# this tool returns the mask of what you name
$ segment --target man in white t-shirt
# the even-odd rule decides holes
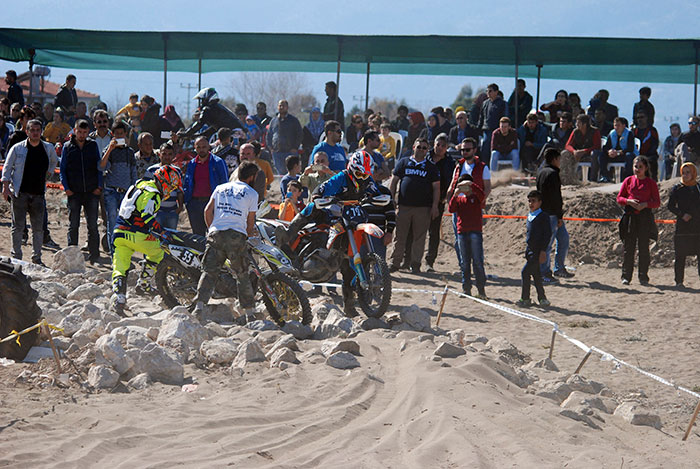
[[[198,283],[197,294],[194,300],[193,314],[200,319],[209,300],[224,263],[228,259],[237,279],[238,296],[242,315],[248,319],[252,319],[254,308],[254,295],[248,271],[249,265],[247,254],[247,237],[255,235],[255,218],[257,209],[258,193],[251,187],[259,168],[253,163],[245,161],[238,168],[239,180],[219,185],[215,188],[204,211],[204,218],[208,228],[205,253],[202,262],[202,273]]]

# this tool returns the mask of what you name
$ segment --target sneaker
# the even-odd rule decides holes
[[[551,303],[548,299],[544,298],[545,299],[541,299],[537,302],[539,302],[539,306],[544,307],[548,307],[552,304]]]
[[[481,289],[480,289],[477,294],[476,297],[482,300],[488,300],[488,298],[485,292],[485,290]]]
[[[470,296],[472,295],[471,288],[467,288],[463,287],[462,289],[462,293],[466,295]]]
[[[61,249],[60,245],[59,245],[51,238],[49,237],[44,240],[43,245],[45,247],[50,249],[59,250]]]
[[[626,279],[623,278],[622,280],[622,284],[625,285],[630,285],[630,280]]]
[[[205,306],[203,302],[199,301],[198,301],[191,310],[191,314],[200,321],[202,319],[205,311]]]
[[[418,274],[421,272],[419,263],[414,265],[412,265],[410,269],[412,274]]]
[[[640,278],[639,281],[640,284],[643,285],[649,285],[649,278]]]
[[[564,269],[565,270],[559,270],[555,271],[553,275],[556,277],[565,278],[571,278],[575,276],[573,273],[571,273]]]
[[[542,280],[544,285],[549,285],[558,283],[558,279],[552,276],[544,276]]]
[[[390,273],[394,273],[398,271],[399,271],[400,267],[395,265],[391,265],[389,269]]]
[[[44,263],[43,263],[41,259],[36,259],[38,260],[32,260],[32,263],[36,265],[43,266],[41,267],[46,267]]]
[[[124,312],[126,301],[126,296],[122,293],[114,293],[110,299],[110,309],[117,314],[122,317],[126,317]]]
[[[89,247],[87,242],[81,247],[81,251],[84,252],[89,252]]]
[[[530,299],[526,299],[520,298],[522,299],[517,300],[516,305],[520,306],[521,307],[528,307],[532,306],[532,302]]]
[[[598,180],[599,183],[610,183],[611,181],[611,179],[607,177],[603,176],[604,177],[600,177]]]
[[[676,288],[683,289],[685,288],[685,286],[683,282],[676,282],[675,285]]]
[[[432,264],[427,264],[426,272],[434,273],[435,271]]]

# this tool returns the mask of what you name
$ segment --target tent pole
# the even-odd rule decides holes
[[[538,72],[537,73],[537,80],[536,101],[536,106],[535,108],[539,110],[540,94],[540,89],[541,73],[542,65],[540,64],[541,65],[537,65]]]
[[[694,90],[694,98],[693,105],[694,103],[693,115],[697,117],[697,109],[698,87],[698,50],[700,46],[696,42],[695,47],[695,67]]]
[[[202,60],[201,55],[198,60],[198,91],[201,90],[202,76]]]
[[[167,104],[167,35],[163,33],[163,59],[164,71],[163,80],[164,84],[163,99],[163,109]]]
[[[29,89],[29,102],[32,103],[33,101],[33,70],[35,54],[35,49],[29,49],[30,56],[29,65],[30,76]],[[697,72],[696,75],[697,77]]]
[[[339,108],[338,104],[340,87],[340,72],[341,64],[342,42],[342,37],[337,37],[338,45],[338,58],[337,62],[336,85],[336,95],[335,99],[334,120],[338,122],[338,116]]]
[[[370,76],[370,63],[369,59],[367,63],[366,82],[365,103],[365,111],[367,111],[368,107],[369,94]]]
[[[515,89],[514,94],[515,98],[514,105],[514,127],[517,131],[518,128],[519,100],[517,89],[519,69],[518,71],[519,63],[519,42],[516,38],[514,41],[515,49]],[[519,168],[513,168],[517,170]]]

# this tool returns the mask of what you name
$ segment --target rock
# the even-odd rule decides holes
[[[176,359],[181,364],[187,363],[194,359],[194,355],[198,355],[197,350],[190,351],[189,347],[181,339],[174,337],[170,337],[161,343],[160,345],[168,350]],[[205,364],[205,360],[202,356],[202,364]]]
[[[352,354],[348,352],[344,351],[340,351],[335,353],[327,358],[326,363],[330,366],[339,369],[350,369],[355,368],[360,366],[360,364],[356,357]]]
[[[256,339],[261,345],[261,346],[265,347],[278,341],[282,337],[287,335],[283,331],[279,330],[270,330],[266,331],[262,331],[254,335]]]
[[[92,367],[91,367],[88,373],[88,383],[93,387],[97,389],[110,389],[117,385],[120,374],[108,367],[103,365],[97,365]]]
[[[351,319],[346,317],[336,308],[329,310],[328,314],[322,324],[315,329],[314,335],[314,339],[320,340],[338,336],[347,336],[353,329],[354,324]]]
[[[146,389],[151,383],[151,379],[147,373],[140,373],[128,381],[127,385],[131,388],[138,390]]]
[[[71,339],[72,343],[76,345],[79,348],[85,347],[87,345],[92,342],[91,340],[86,333],[79,331],[74,334]]]
[[[103,314],[99,307],[94,304],[90,302],[83,304],[82,303],[89,300],[82,300],[78,305],[73,311],[72,314],[78,314],[83,320],[94,319],[98,320],[102,320]]]
[[[121,327],[132,326],[136,326],[147,329],[153,327],[160,327],[162,322],[151,317],[128,317],[126,318],[120,318],[116,321],[107,323],[107,332],[110,332],[115,329]]]
[[[580,262],[583,264],[594,264],[595,260],[590,254],[585,254],[580,258]]]
[[[174,312],[179,308],[174,308],[170,315],[162,322],[157,341],[158,344],[162,344],[171,338],[180,338],[190,350],[198,350],[202,342],[209,339],[209,330],[204,327],[193,317],[188,313]]]
[[[146,335],[149,339],[155,342],[157,339],[159,333],[159,329],[155,327],[152,327],[147,329]]]
[[[400,315],[401,321],[412,329],[418,331],[430,332],[431,329],[430,314],[418,307],[418,306],[414,304],[410,306],[402,308]]]
[[[281,363],[298,363],[295,353],[290,349],[285,347],[279,349],[271,356],[270,361],[270,368],[279,367]]]
[[[75,361],[76,364],[81,367],[86,367],[95,362],[96,358],[94,350],[90,348],[82,352],[82,353]]]
[[[239,347],[238,352],[232,363],[232,367],[236,367],[241,368],[245,367],[248,363],[265,361],[266,359],[265,355],[257,340],[253,338],[251,338],[242,343]]]
[[[546,358],[535,362],[531,362],[524,366],[524,368],[529,370],[536,369],[544,369],[549,371],[558,372],[560,371],[554,362],[550,358]]]
[[[277,324],[269,320],[255,320],[248,323],[244,326],[251,330],[261,331],[280,330]]]
[[[535,393],[535,395],[551,399],[560,404],[571,394],[572,390],[567,383],[557,380],[550,380],[546,381],[542,381],[538,383],[538,389]]]
[[[578,421],[582,422],[588,426],[594,429],[601,430],[601,427],[594,423],[591,418],[581,412],[571,409],[563,409],[558,413],[561,415],[572,419]]]
[[[613,244],[613,249],[612,249],[614,254],[619,256],[623,255],[624,251],[624,244],[620,242]]]
[[[135,367],[137,374],[147,373],[153,381],[169,384],[177,385],[182,384],[184,377],[184,372],[183,365],[163,347],[155,343],[150,343],[144,349],[140,351]]]
[[[360,327],[364,330],[385,329],[389,329],[388,324],[380,318],[369,317],[363,320],[359,323],[359,327]]]
[[[443,342],[434,350],[434,355],[439,356],[445,358],[455,358],[462,355],[466,355],[466,351],[462,348],[451,344],[447,342]]]
[[[54,345],[55,345],[57,349],[65,351],[66,350],[70,347],[72,343],[70,339],[65,337],[54,337],[53,339]]]
[[[626,421],[633,425],[650,426],[657,429],[661,429],[661,422],[660,417],[641,405],[633,402],[623,402],[614,410],[614,415],[622,417]]]
[[[294,336],[298,340],[304,340],[312,337],[314,333],[312,328],[299,322],[295,320],[286,322],[282,329],[285,332]]]
[[[99,352],[106,361],[111,364],[115,371],[117,371],[120,375],[125,373],[133,367],[134,361],[129,357],[119,341],[116,338],[109,335],[104,335],[98,339],[95,345],[96,353]]]
[[[318,364],[326,361],[326,359],[319,349],[313,349],[308,351],[302,355],[303,360],[312,364]]]
[[[312,300],[311,308],[313,319],[318,321],[319,324],[323,322],[327,317],[331,310],[339,310],[338,306],[334,304],[330,298],[325,297],[318,300]]]
[[[321,346],[321,351],[324,356],[328,357],[336,353],[341,351],[348,352],[359,357],[360,353],[360,347],[358,343],[352,340],[345,340],[339,341],[325,340]]]
[[[82,334],[86,336],[90,342],[93,342],[106,333],[104,324],[101,320],[93,319],[88,319],[83,322],[80,329],[74,335],[78,335]]]
[[[238,352],[239,343],[233,339],[229,338],[218,338],[202,342],[199,351],[208,361],[218,364],[230,364],[236,356]]]
[[[58,326],[59,328],[63,329],[62,334],[66,337],[72,337],[81,327],[84,321],[79,315],[75,314],[70,314],[62,319]]]
[[[499,336],[489,340],[486,345],[493,351],[508,358],[509,361],[520,365],[530,361],[530,357],[520,351],[505,338]]]
[[[112,330],[109,335],[117,339],[125,349],[134,348],[143,348],[148,344],[153,342],[147,335],[147,329],[137,326],[122,326]]]
[[[284,348],[287,348],[294,351],[299,351],[299,349],[296,340],[293,335],[289,334],[281,337],[277,340],[266,354],[266,356],[268,359],[277,351]]]
[[[619,268],[619,263],[616,261],[608,261],[607,265],[606,263],[606,268],[611,269],[615,269]]]
[[[51,268],[67,273],[81,273],[85,272],[85,264],[82,252],[78,246],[69,246],[55,253],[52,260]]]
[[[102,289],[97,285],[93,283],[88,283],[79,286],[70,293],[66,298],[70,300],[72,299],[80,301],[81,300],[92,300],[97,297],[103,295]]]
[[[608,398],[603,398],[583,393],[579,391],[575,391],[570,394],[568,398],[559,405],[564,408],[576,408],[580,406],[584,406],[599,410],[608,414],[612,414],[618,405],[615,400]]]
[[[577,391],[589,394],[597,394],[607,388],[604,384],[590,380],[587,380],[579,375],[572,375],[567,379],[566,383],[568,384],[572,391]]]
[[[205,328],[209,330],[210,332],[210,336],[213,337],[223,337],[227,336],[227,330],[223,328],[220,324],[211,321],[206,323]]]
[[[233,319],[233,313],[229,305],[222,303],[209,304],[207,309],[205,307],[205,312],[203,316],[205,321],[211,321],[215,323],[230,323]]]

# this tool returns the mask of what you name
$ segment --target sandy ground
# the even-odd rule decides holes
[[[645,402],[661,417],[663,429],[633,426],[609,414],[598,431],[560,415],[556,402],[528,394],[495,372],[485,356],[476,352],[445,361],[451,366],[428,360],[435,347],[431,341],[420,342],[410,333],[401,333],[407,345],[401,350],[401,339],[380,330],[359,334],[361,367],[350,371],[333,370],[322,362],[305,361],[282,372],[256,363],[241,376],[221,368],[201,369],[188,364],[185,375],[200,386],[195,393],[184,393],[177,387],[155,384],[143,391],[88,393],[77,388],[39,387],[14,380],[24,367],[51,373],[51,364],[0,366],[0,466],[15,467],[173,467],[495,467],[693,467],[700,456],[700,433],[696,427],[686,443],[680,441],[697,401],[691,397],[625,368],[619,369],[593,355],[580,374],[606,384],[618,399],[643,392]],[[569,335],[688,388],[700,389],[697,294],[700,288],[696,267],[686,267],[686,291],[675,290],[670,263],[672,228],[664,228],[652,263],[650,286],[620,285],[619,255],[613,254],[616,226],[571,221],[572,246],[568,264],[576,268],[576,277],[545,288],[553,307],[527,309],[530,313],[557,322]],[[535,361],[548,356],[551,328],[512,316],[473,301],[449,295],[439,327],[507,339]],[[493,302],[512,307],[519,295],[525,225],[519,220],[488,220],[484,228],[487,273],[495,277],[487,283],[487,293]],[[400,271],[394,278],[394,287],[442,290],[446,284],[459,290],[458,266],[450,244],[451,230],[446,219],[436,274],[413,275]],[[564,196],[572,217],[597,210],[593,216],[616,216],[613,195],[587,188],[570,188]],[[489,213],[525,214],[525,188],[498,187],[490,199]],[[440,298],[423,293],[393,293],[391,311],[416,303],[436,317]],[[553,360],[561,370],[571,374],[583,357],[582,351],[558,337]],[[54,192],[49,203],[53,237],[64,246],[67,214]],[[4,201],[0,210],[1,255],[9,255],[9,221]],[[299,345],[306,351],[319,346],[311,340]]]

